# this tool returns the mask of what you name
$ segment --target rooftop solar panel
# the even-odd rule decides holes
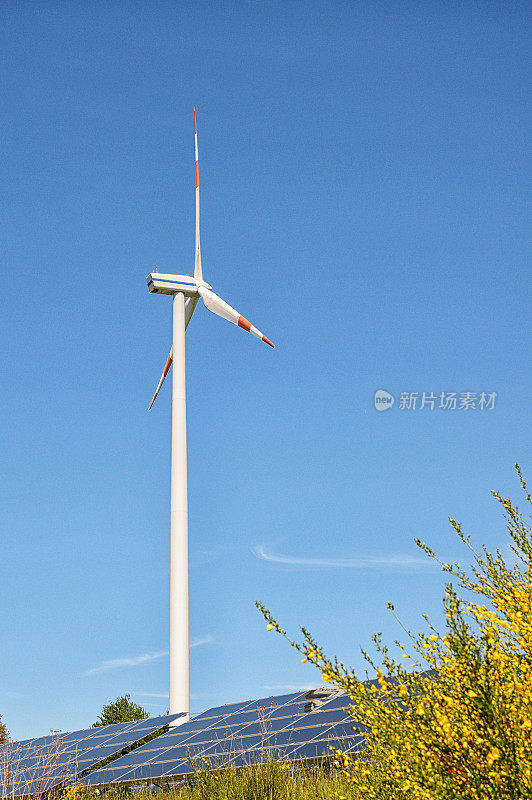
[[[364,738],[361,729],[353,730],[353,721],[344,709],[349,705],[349,698],[345,693],[327,687],[321,690],[309,690],[214,708],[204,712],[189,722],[175,728],[104,767],[86,775],[81,782],[86,785],[133,782],[158,778],[186,776],[194,770],[191,760],[215,768],[232,764],[239,766],[259,760],[267,753],[277,758],[301,759],[317,758],[331,754],[331,747],[353,750],[360,746]]]
[[[51,735],[9,744],[0,749],[0,762],[4,776],[4,788],[12,797],[44,792],[65,781],[71,781],[87,769],[97,764],[109,756],[126,749],[155,731],[159,730],[182,715],[171,715],[94,728],[62,734]]]

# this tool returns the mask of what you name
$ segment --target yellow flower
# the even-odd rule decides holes
[[[383,778],[389,797],[411,800],[440,800],[464,798],[484,800],[488,797],[532,797],[532,575],[532,529],[507,500],[505,506],[515,554],[523,556],[524,567],[516,560],[506,567],[501,553],[491,555],[486,549],[478,548],[472,574],[455,565],[451,569],[461,589],[469,593],[465,601],[450,587],[443,601],[450,622],[450,635],[441,638],[429,625],[428,632],[411,637],[418,658],[409,657],[399,642],[403,658],[409,658],[414,670],[419,670],[419,650],[424,649],[423,659],[438,672],[438,680],[432,680],[423,673],[406,673],[398,655],[395,661],[377,637],[377,649],[389,675],[397,679],[397,686],[379,670],[373,683],[359,682],[355,673],[331,662],[306,634],[300,656],[321,666],[323,682],[340,686],[345,692],[345,705],[356,723],[370,730],[376,751],[358,762],[336,750],[338,765],[349,768],[345,778],[352,786],[348,794],[357,800],[382,800]],[[469,544],[457,523],[450,521],[464,543]],[[336,798],[340,799],[345,784],[338,782]]]

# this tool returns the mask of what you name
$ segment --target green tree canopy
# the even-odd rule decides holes
[[[8,731],[5,725],[2,721],[2,715],[0,715],[0,744],[5,742],[8,739],[9,735]]]
[[[92,726],[97,727],[114,724],[144,719],[148,718],[149,714],[140,706],[131,701],[129,693],[119,697],[114,701],[104,706],[98,719]]]

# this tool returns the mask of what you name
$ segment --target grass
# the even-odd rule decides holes
[[[66,782],[71,775],[75,774],[75,752],[65,759],[65,750],[64,741],[60,734],[51,736],[47,743],[31,746],[27,748],[15,742],[7,741],[0,746],[0,796],[3,800],[12,799],[22,796],[35,800],[39,800],[53,793],[54,787]]]
[[[191,800],[202,800],[206,798],[214,800],[304,800],[324,800],[338,795],[346,797],[349,786],[346,774],[331,772],[319,766],[312,771],[302,769],[272,760],[260,764],[252,765],[240,770],[231,767],[217,773],[205,772],[196,777],[196,782],[182,793],[181,797]]]
[[[162,800],[235,800],[330,800],[330,798],[352,798],[352,789],[347,775],[343,772],[320,765],[305,768],[271,759],[239,769],[231,766],[215,771],[198,769],[187,785],[164,790],[157,789],[135,792],[135,797],[139,800],[157,795]],[[86,793],[75,789],[70,791],[68,800],[76,800],[93,795],[92,791]],[[98,800],[117,799],[117,793],[102,792]]]

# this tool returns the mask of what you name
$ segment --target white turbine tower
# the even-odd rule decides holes
[[[184,712],[187,716],[181,720],[186,721],[190,712],[189,686],[188,557],[187,445],[186,434],[185,336],[185,332],[200,297],[209,310],[248,331],[272,347],[273,343],[246,319],[213,292],[210,285],[203,280],[201,262],[199,204],[199,179],[196,117],[194,109],[196,195],[195,267],[193,277],[153,272],[147,276],[149,292],[173,296],[173,344],[158,385],[149,407],[151,408],[173,362],[172,389],[171,513],[170,617],[169,672],[169,710],[170,714]]]

